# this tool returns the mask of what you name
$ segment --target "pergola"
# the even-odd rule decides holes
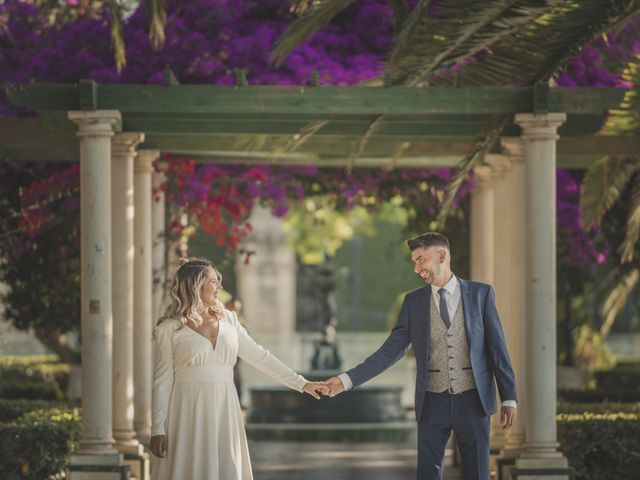
[[[82,377],[83,425],[79,453],[72,458],[71,478],[96,478],[109,472],[119,479],[122,453],[140,454],[140,442],[148,441],[150,422],[152,295],[152,245],[151,164],[161,153],[186,154],[201,162],[271,162],[273,149],[315,124],[315,134],[294,151],[278,155],[277,163],[343,167],[372,121],[383,115],[381,125],[370,138],[354,167],[455,166],[494,117],[508,116],[513,120],[502,130],[502,142],[475,171],[478,182],[472,194],[472,278],[494,284],[518,381],[520,413],[518,423],[508,436],[498,429],[491,442],[507,458],[515,459],[517,475],[531,479],[555,474],[568,475],[566,459],[556,450],[556,302],[555,167],[584,168],[604,154],[636,154],[640,147],[639,138],[597,136],[609,109],[617,108],[625,93],[620,89],[521,87],[474,87],[458,88],[270,86],[247,86],[241,81],[235,86],[183,85],[99,85],[89,80],[73,84],[25,84],[4,86],[10,102],[38,113],[37,117],[0,118],[0,159],[81,161]]]

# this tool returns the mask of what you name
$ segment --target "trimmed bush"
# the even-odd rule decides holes
[[[615,388],[617,389],[605,390],[600,389],[590,390],[558,390],[558,400],[562,402],[579,403],[619,402],[620,403],[631,403],[640,402],[640,390],[634,389],[627,389]]]
[[[568,459],[570,464],[576,471],[576,480],[634,480],[640,478],[640,444],[638,440],[640,431],[640,416],[636,413],[610,413],[604,414],[583,413],[579,414],[561,414],[557,416],[558,438],[562,450]]]
[[[69,456],[77,447],[80,435],[81,421],[77,409],[69,409],[62,406],[41,401],[20,400],[16,401],[0,400],[0,470],[3,474],[2,480],[44,480],[60,472],[65,468]]]
[[[558,402],[557,407],[557,413],[574,414],[588,413],[599,414],[622,413],[629,413],[640,414],[640,402],[632,403],[610,403],[606,402],[600,403],[580,403]]]
[[[55,363],[56,356],[37,355],[39,356],[20,356],[0,357],[0,398],[22,398],[56,400],[63,400],[70,368],[67,364]]]

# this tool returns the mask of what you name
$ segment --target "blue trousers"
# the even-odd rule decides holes
[[[490,417],[485,413],[480,401],[477,390],[473,389],[459,394],[425,392],[425,401],[421,417],[418,423],[418,457],[417,480],[442,480],[443,464],[446,446],[452,430],[455,432],[462,459],[462,466],[465,480],[490,480],[489,467],[490,447],[489,443],[490,423]]]

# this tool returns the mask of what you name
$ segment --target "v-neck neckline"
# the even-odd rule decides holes
[[[221,327],[223,322],[220,320],[218,320],[219,324],[218,325],[218,330],[217,334],[215,338],[215,345],[211,338],[207,337],[199,332],[186,325],[185,324],[185,328],[189,329],[192,332],[203,339],[208,341],[214,351],[215,351],[220,335],[221,331]]]

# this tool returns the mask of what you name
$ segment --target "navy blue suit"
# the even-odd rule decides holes
[[[411,345],[414,349],[417,366],[415,402],[416,419],[419,423],[418,480],[434,480],[441,477],[436,472],[441,472],[440,449],[444,457],[444,446],[452,428],[455,432],[463,457],[463,466],[466,478],[488,478],[489,426],[489,416],[497,412],[496,391],[496,382],[501,400],[516,400],[515,377],[507,350],[504,335],[498,314],[492,287],[486,284],[459,279],[465,326],[472,370],[477,389],[458,395],[451,395],[445,392],[444,397],[425,392],[430,344],[430,303],[432,299],[431,286],[426,286],[413,291],[406,295],[395,326],[383,345],[363,362],[347,372],[355,388],[373,378],[393,365],[404,356]],[[467,421],[460,423],[460,416],[453,415],[449,431],[442,425],[433,426],[433,411],[445,410],[452,413],[455,409],[453,404],[446,410],[441,402],[461,401],[464,396],[465,405],[461,405]],[[461,439],[467,432],[457,430],[477,421],[482,423],[480,429],[486,429],[486,433],[474,430],[471,440],[464,445]],[[475,451],[475,456],[483,457],[486,450],[486,463],[480,458],[480,465],[465,467],[465,451]],[[469,472],[476,469],[488,470],[471,477]],[[429,465],[432,461],[440,465],[431,470]],[[421,442],[420,427],[425,427],[424,436]],[[439,434],[434,434],[433,428],[441,429]],[[474,411],[478,413],[469,420]]]

